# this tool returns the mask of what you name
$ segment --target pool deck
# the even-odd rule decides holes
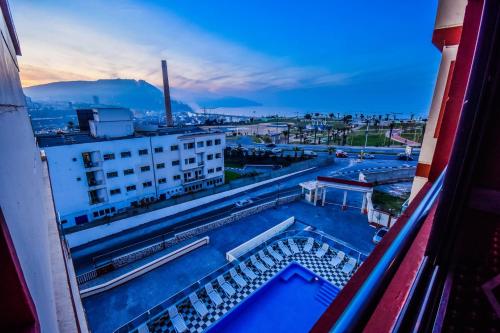
[[[373,248],[372,240],[374,229],[368,225],[366,215],[361,215],[359,208],[349,208],[343,212],[337,204],[341,201],[342,192],[331,190],[327,196],[327,205],[323,207],[316,207],[304,202],[296,202],[280,206],[275,209],[270,209],[199,236],[210,236],[210,244],[176,260],[168,263],[125,284],[100,294],[85,298],[83,301],[92,332],[110,332],[163,301],[185,287],[195,282],[226,263],[225,253],[231,249],[241,244],[293,215],[299,222],[297,227],[303,228],[300,222],[310,225],[365,252],[369,253]],[[348,204],[355,206],[360,206],[361,196],[353,194],[348,197]]]
[[[211,303],[206,293],[203,289],[197,292],[200,299],[208,308],[208,315],[203,318],[197,315],[194,309],[189,303],[188,299],[183,300],[176,305],[179,312],[186,324],[189,332],[195,332],[199,333],[204,331],[223,316],[271,279],[280,271],[292,262],[296,262],[312,271],[313,272],[341,289],[347,282],[353,273],[347,275],[341,271],[342,264],[336,268],[329,263],[335,254],[331,251],[323,258],[316,257],[314,253],[319,249],[318,243],[309,254],[302,251],[305,240],[298,245],[301,252],[289,257],[284,257],[284,260],[278,263],[267,271],[263,273],[259,274],[257,269],[252,266],[249,260],[246,261],[247,266],[259,275],[254,281],[247,280],[247,286],[243,288],[239,288],[230,277],[226,277],[226,281],[230,283],[237,292],[231,298],[224,294],[223,290],[213,283],[214,288],[223,298],[223,304],[217,307]],[[148,324],[149,331],[153,333],[165,333],[176,332],[166,313],[160,315]]]

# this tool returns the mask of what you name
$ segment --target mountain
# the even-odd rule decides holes
[[[215,99],[211,99],[199,100],[198,103],[200,107],[213,108],[220,108],[224,107],[229,108],[250,107],[255,106],[262,106],[262,104],[255,101],[243,98],[238,97],[234,97],[228,96],[230,97],[224,97]]]
[[[70,81],[56,82],[24,88],[24,93],[34,101],[43,101],[47,102],[64,101],[68,101],[76,103],[93,103],[93,96],[97,96],[101,104],[120,106],[138,110],[164,110],[164,104],[163,91],[143,80],[119,79],[103,79],[95,81]],[[193,111],[188,105],[178,101],[172,100],[172,108],[174,112],[187,111]]]

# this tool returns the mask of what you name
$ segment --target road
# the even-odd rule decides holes
[[[363,150],[382,158],[393,158],[400,153],[405,152],[405,147],[366,147],[366,150],[362,147],[344,146],[331,146],[337,150],[341,150],[355,155],[359,153]],[[328,154],[327,151],[329,146],[323,144],[321,145],[308,145],[286,144],[276,144],[276,147],[283,149],[285,151],[290,151],[293,155],[293,148],[298,147],[303,150],[308,150],[313,151],[319,154]],[[232,148],[236,148],[239,145],[249,149],[254,148],[265,148],[266,144],[254,143],[241,138],[236,140],[227,140],[226,145]],[[417,157],[420,152],[420,148],[413,148],[412,155]],[[355,157],[354,155],[349,157]]]

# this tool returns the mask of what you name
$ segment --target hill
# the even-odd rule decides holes
[[[75,103],[93,103],[93,96],[98,96],[99,100],[101,104],[120,106],[138,110],[164,110],[164,105],[163,92],[158,88],[143,80],[119,79],[104,79],[95,81],[70,81],[56,82],[24,88],[25,95],[36,101],[54,102],[57,101],[69,101]],[[172,108],[174,112],[185,111],[193,111],[188,105],[178,101],[172,100]]]

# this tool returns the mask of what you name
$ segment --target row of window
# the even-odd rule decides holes
[[[118,172],[116,171],[111,171],[106,173],[107,178],[113,178],[118,177]],[[127,169],[123,170],[123,174],[126,175],[130,175],[135,173],[134,169],[130,168],[131,169]],[[151,170],[151,166],[141,166],[140,168],[141,172],[147,172]],[[155,165],[157,169],[161,169],[165,168],[165,163],[159,163]],[[176,161],[172,161],[172,166],[176,166],[180,164],[179,160],[174,160]]]
[[[197,142],[197,147],[199,148],[204,147],[204,145],[208,146],[212,146],[214,141],[216,146],[221,144],[221,139],[216,139],[213,141],[211,140]],[[103,155],[103,160],[114,160],[116,157],[114,153],[107,153]],[[121,158],[127,158],[132,156],[131,151],[125,151],[120,153]],[[138,155],[141,156],[148,155],[149,153],[148,149],[138,149]],[[184,143],[184,149],[194,149],[194,143]],[[159,147],[155,147],[154,150],[155,153],[161,153],[165,150],[161,146]],[[170,145],[170,151],[176,151],[179,149],[178,145]]]
[[[114,160],[116,157],[114,153],[105,153],[107,154],[103,154],[103,159],[106,160]],[[132,152],[130,151],[124,151],[120,153],[120,157],[123,158],[127,158],[132,156]],[[138,155],[141,156],[148,155],[150,150],[146,149],[141,149],[139,150],[138,151]],[[162,147],[157,147],[153,149],[155,153],[160,153],[164,151]],[[179,150],[178,145],[174,145],[170,146],[170,151],[175,151]]]
[[[206,144],[206,146],[219,145],[221,144],[221,139],[214,139],[216,140],[211,140],[201,141],[197,142],[197,147],[199,148],[203,148]],[[184,143],[184,148],[185,150],[190,149],[194,149],[195,145],[194,142],[190,142],[188,143]]]

